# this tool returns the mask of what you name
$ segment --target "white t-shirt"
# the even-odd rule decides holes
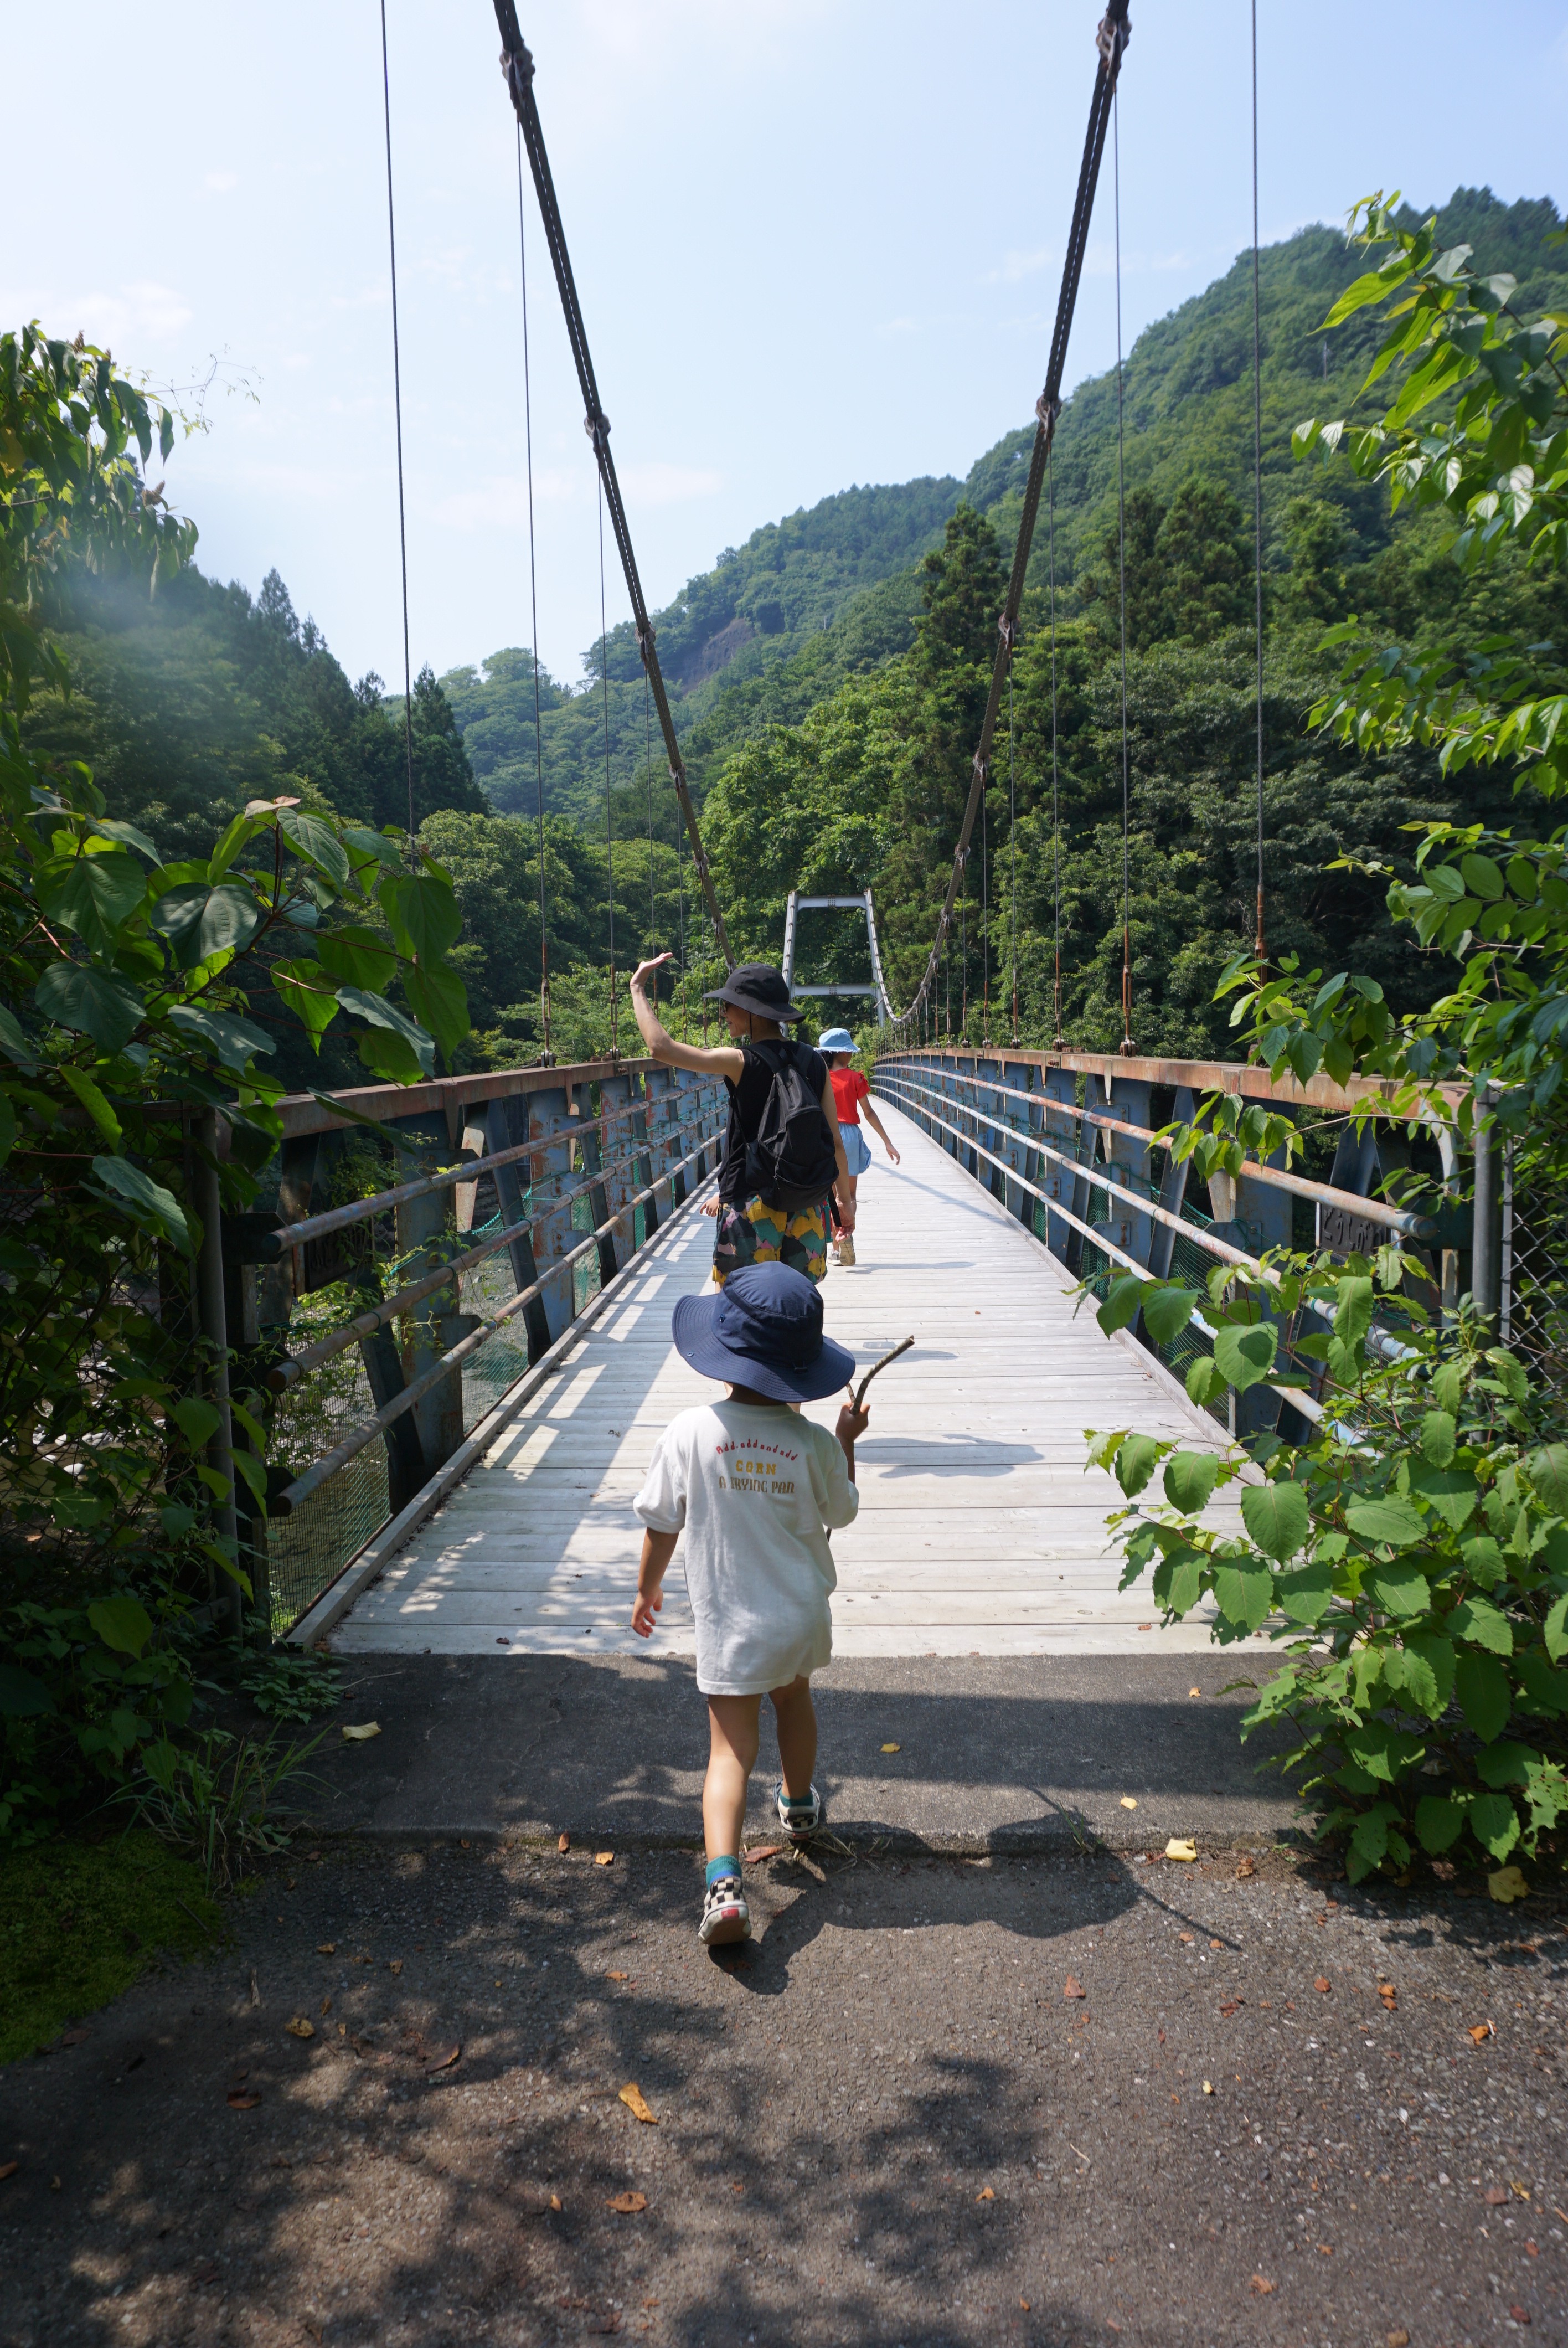
[[[836,1581],[825,1529],[847,1526],[856,1515],[858,1496],[835,1436],[781,1404],[767,1407],[726,1399],[682,1413],[661,1435],[634,1509],[645,1526],[661,1532],[684,1532],[683,1564],[695,1625],[698,1687],[711,1695],[764,1693],[825,1665],[831,1658],[830,1594]]]

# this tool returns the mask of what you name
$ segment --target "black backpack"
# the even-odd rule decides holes
[[[818,1097],[813,1094],[803,1064],[804,1051],[790,1039],[747,1045],[771,1072],[772,1080],[754,1138],[748,1142],[746,1153],[747,1195],[760,1195],[764,1204],[794,1213],[816,1206],[832,1189],[837,1175],[837,1161],[831,1128]]]

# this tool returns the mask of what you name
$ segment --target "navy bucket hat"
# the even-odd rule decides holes
[[[672,1317],[672,1340],[683,1359],[704,1376],[747,1386],[783,1402],[822,1399],[850,1383],[856,1365],[852,1352],[823,1335],[823,1304],[816,1287],[802,1274],[783,1264],[769,1262],[738,1268],[716,1295],[687,1296],[677,1302]]]

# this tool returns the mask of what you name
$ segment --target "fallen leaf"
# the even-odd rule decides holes
[[[1320,2255],[1332,2255],[1332,2246],[1326,2243],[1320,2243],[1316,2246]]]
[[[83,2026],[75,2026],[61,2033],[58,2044],[62,2046],[73,2046],[86,2042],[91,2034],[89,2030]]]
[[[1164,1856],[1169,1859],[1182,1861],[1195,1861],[1197,1855],[1194,1842],[1191,1838],[1173,1838],[1167,1841]]]
[[[343,1726],[342,1735],[346,1741],[358,1742],[368,1741],[381,1734],[379,1723],[374,1721],[364,1724]]]
[[[1488,1891],[1492,1900],[1501,1904],[1511,1904],[1515,1900],[1529,1896],[1530,1887],[1518,1866],[1512,1865],[1489,1872],[1487,1878]]]
[[[1028,2300],[1020,2298],[1019,2304],[1021,2311],[1026,2312],[1030,2312],[1031,2304]]]
[[[619,2312],[612,2312],[586,2325],[586,2331],[591,2334],[614,2334],[620,2330],[621,2317]]]
[[[986,2201],[994,2201],[995,2198],[994,2189],[988,2185],[979,2191],[975,2197],[976,2202]]]
[[[1529,2189],[1517,2180],[1512,2180],[1512,2190],[1515,2195],[1527,2202],[1531,2201],[1532,2197]]]
[[[1314,1980],[1313,1986],[1316,1992],[1322,1994],[1329,1994],[1331,1986],[1329,1981],[1325,1977],[1320,1975]]]
[[[628,1972],[621,1971],[610,1971],[605,1977],[613,1982],[623,1982],[630,1978]]]
[[[1136,1627],[1141,1632],[1152,1631],[1153,1627],[1153,1622],[1139,1623]]]
[[[1270,2295],[1276,2288],[1274,2281],[1257,2273],[1251,2278],[1250,2288],[1256,2295]]]
[[[1206,2079],[1202,2082],[1202,2091],[1204,2096],[1212,2096],[1214,2092],[1211,2082]]]
[[[235,2090],[229,2093],[227,2102],[231,2109],[247,2111],[256,2107],[261,2099],[259,2094],[241,2090]]]
[[[646,2209],[648,2206],[647,2199],[641,2191],[625,2190],[609,2199],[606,2205],[610,2209],[620,2214],[637,2214]]]
[[[657,2117],[648,2104],[639,2085],[634,2083],[629,2083],[620,2090],[619,2098],[641,2123],[657,2125]]]
[[[548,2198],[548,2206],[552,2212],[558,2213],[561,2212],[563,2205],[559,2196],[552,2191]]]
[[[774,1845],[763,1847],[743,1852],[744,1864],[753,1865],[779,1854],[784,1847]]]
[[[317,1945],[316,1953],[330,1956],[336,1954],[336,1944],[330,1941]]]
[[[427,2072],[433,2073],[442,2071],[454,2065],[460,2058],[462,2048],[460,2042],[454,2042],[450,2045],[427,2054],[422,2054],[421,2060]]]
[[[389,1961],[388,1968],[395,1975],[400,1975],[404,1966],[404,1962],[401,1958]]]
[[[1122,1797],[1119,1806],[1127,1810],[1135,1810],[1138,1807],[1138,1801],[1133,1797]]]
[[[1489,2207],[1500,2207],[1506,2203],[1510,2198],[1506,2188],[1495,2185],[1485,2188],[1482,2197],[1483,2200]]]
[[[313,2039],[316,2034],[314,2024],[307,2018],[302,2015],[295,2015],[284,2026],[287,2032],[300,2040]]]
[[[323,2335],[323,2325],[319,2322],[311,2318],[302,2318],[302,2328],[315,2343],[321,2343]]]
[[[0,2165],[0,2181],[7,2179],[18,2172],[20,2168],[20,2160],[14,2159]]]
[[[1222,2017],[1230,2018],[1245,2004],[1245,2001],[1240,1998],[1222,2003],[1219,2010]]]
[[[1181,1943],[1191,1945],[1194,1940],[1194,1935],[1188,1931],[1179,1931],[1178,1938]]]
[[[329,1994],[322,2000],[319,2010],[321,2015],[325,2016],[330,2013],[332,2005],[332,2000]]]
[[[1189,1699],[1201,1697],[1201,1691],[1198,1687],[1194,1686],[1189,1689]]]
[[[1409,2348],[1409,2334],[1403,2327],[1389,2331],[1386,2336],[1386,2348]]]
[[[733,2182],[731,2188],[732,2193],[737,2196],[743,2197],[745,2190],[744,2183],[739,2182]]]
[[[1245,1879],[1253,1876],[1256,1873],[1255,1861],[1249,1857],[1244,1857],[1237,1866],[1235,1871],[1236,1878]]]
[[[607,1850],[596,1853],[594,1862],[597,1867],[607,1867],[613,1864],[614,1855],[613,1851]]]
[[[1513,2322],[1522,2325],[1528,2326],[1532,2321],[1530,2313],[1522,2305],[1511,2305],[1509,2312]]]
[[[1081,2000],[1086,1998],[1086,1993],[1075,1977],[1070,1974],[1065,1981],[1062,1993],[1065,2000]]]
[[[1468,2034],[1478,2046],[1495,2034],[1495,2025],[1489,2021],[1479,2024],[1471,2026]]]
[[[569,1834],[563,1832],[559,1836],[558,1849],[560,1853],[565,1853],[570,1849],[570,1838]]]
[[[1221,1939],[1211,1937],[1209,1943],[1210,1951],[1223,1951],[1225,1944]]]
[[[891,1754],[899,1752],[902,1748],[898,1743],[884,1743],[880,1748],[882,1754]]]

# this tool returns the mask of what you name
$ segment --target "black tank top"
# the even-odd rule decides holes
[[[725,1150],[719,1175],[718,1193],[721,1202],[731,1206],[742,1202],[746,1195],[746,1157],[749,1145],[754,1141],[773,1082],[774,1069],[769,1061],[778,1055],[794,1056],[815,1098],[820,1098],[828,1082],[826,1064],[816,1051],[794,1039],[785,1037],[767,1042],[766,1056],[748,1043],[742,1043],[743,1065],[739,1082],[724,1079],[731,1101]]]

